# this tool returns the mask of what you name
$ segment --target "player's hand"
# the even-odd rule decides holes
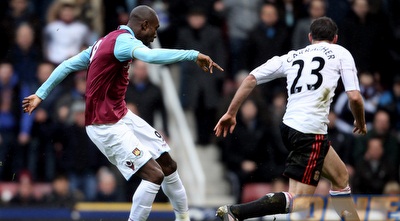
[[[22,102],[22,106],[24,113],[28,113],[31,114],[38,106],[42,101],[42,99],[40,98],[35,94],[29,96],[24,98]]]
[[[358,125],[357,121],[354,121],[354,127],[353,132],[354,134],[365,135],[367,132],[367,128],[366,124],[362,125]]]
[[[222,133],[223,137],[226,137],[227,133],[232,133],[236,125],[236,117],[228,114],[224,114],[221,118],[217,124],[214,129],[215,134],[217,137],[221,136]]]
[[[208,56],[201,53],[199,53],[196,61],[197,65],[201,68],[202,68],[203,71],[213,73],[213,69],[214,67],[220,70],[220,71],[224,71],[217,63],[213,62],[213,60]]]

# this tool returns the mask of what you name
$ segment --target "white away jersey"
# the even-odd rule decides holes
[[[280,57],[276,56],[257,68],[253,70],[250,74],[254,75],[258,85],[280,77],[287,77],[288,102],[285,114],[282,121],[287,125],[303,133],[322,134],[327,134],[328,117],[330,106],[339,77],[341,77],[346,91],[355,90],[359,90],[359,86],[354,59],[348,51],[340,45],[321,42],[296,51],[292,51]]]

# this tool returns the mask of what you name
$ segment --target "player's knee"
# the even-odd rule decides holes
[[[332,182],[332,188],[335,189],[342,189],[346,188],[349,184],[349,174],[347,170],[348,169],[344,169],[343,171],[338,174]]]
[[[177,170],[177,163],[173,160],[171,160],[169,164],[165,165],[162,165],[163,173],[164,171],[165,176],[167,176],[171,174]]]
[[[157,160],[158,164],[161,166],[163,173],[167,176],[171,174],[177,170],[177,163],[171,158],[169,154],[164,154],[159,158]]]
[[[146,164],[142,166],[138,172],[135,174],[139,177],[144,180],[157,184],[161,184],[164,178],[164,174],[162,169],[159,164],[155,163],[157,162],[151,159]]]
[[[147,180],[150,182],[160,185],[161,185],[162,181],[163,183],[164,177],[164,173],[160,170],[155,170],[151,176],[149,176]]]

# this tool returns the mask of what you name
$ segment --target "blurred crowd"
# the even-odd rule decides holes
[[[339,43],[353,54],[359,74],[361,90],[365,103],[366,117],[369,131],[366,136],[355,136],[351,133],[353,120],[342,86],[338,86],[330,115],[329,136],[333,146],[346,164],[350,173],[353,193],[383,194],[386,184],[398,185],[400,160],[400,72],[397,68],[400,62],[400,2],[396,0],[146,0],[9,0],[0,2],[0,106],[0,182],[15,182],[19,185],[17,194],[11,198],[3,197],[9,203],[34,203],[38,200],[52,204],[75,201],[131,201],[132,188],[138,181],[134,179],[125,183],[88,138],[84,126],[84,99],[86,71],[82,71],[69,75],[31,115],[23,114],[21,108],[22,98],[33,93],[46,80],[57,65],[93,43],[99,38],[128,21],[130,10],[137,5],[144,4],[153,7],[158,14],[160,22],[158,38],[163,47],[168,48],[199,50],[212,58],[226,70],[212,75],[205,74],[192,62],[182,62],[177,65],[179,79],[177,89],[183,109],[194,116],[196,144],[206,148],[210,144],[216,144],[221,151],[221,162],[225,167],[237,201],[241,201],[241,190],[247,183],[271,183],[276,180],[285,181],[281,176],[287,152],[280,139],[279,126],[286,104],[285,79],[277,80],[258,87],[240,109],[237,126],[233,134],[224,139],[218,139],[213,136],[213,129],[218,117],[222,115],[243,78],[253,69],[271,58],[308,45],[308,28],[314,18],[325,16],[333,18],[339,26]],[[134,60],[131,64],[131,80],[126,97],[127,107],[153,125],[156,113],[161,113],[165,137],[168,137],[167,120],[161,90],[149,80],[146,63]],[[29,194],[32,185],[39,183],[51,183],[52,191],[40,197]],[[162,193],[157,200],[166,201]]]

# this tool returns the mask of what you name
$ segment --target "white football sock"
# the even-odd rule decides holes
[[[131,211],[129,217],[129,221],[143,221],[147,220],[148,216],[149,216],[154,200],[160,188],[160,185],[155,184],[151,182],[144,180],[143,179],[135,192],[132,199],[132,204]]]
[[[176,171],[168,176],[165,176],[163,181],[161,185],[164,193],[169,199],[174,209],[176,220],[181,221],[189,221],[190,219],[188,212],[188,205],[186,192],[181,180],[177,171]]]

